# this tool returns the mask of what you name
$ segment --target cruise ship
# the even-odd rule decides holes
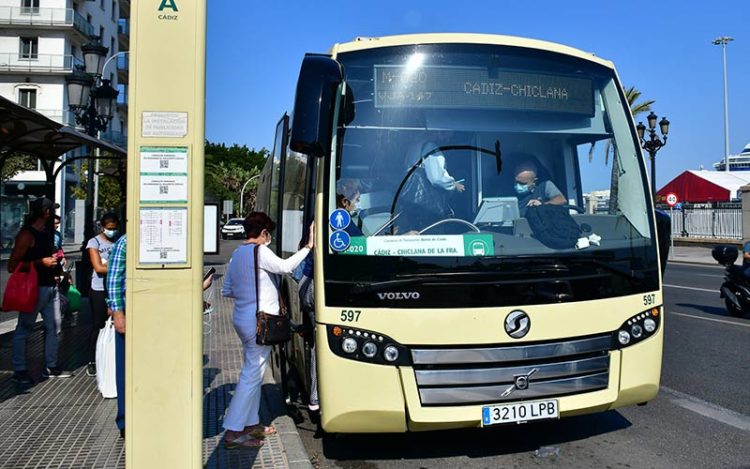
[[[750,171],[750,142],[744,148],[741,153],[734,155],[730,155],[728,159],[729,161],[729,171]],[[722,161],[713,164],[716,171],[725,171],[725,163],[723,159]]]

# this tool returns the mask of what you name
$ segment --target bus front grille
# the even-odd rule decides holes
[[[609,381],[609,351],[612,347],[611,335],[607,334],[588,338],[538,344],[457,349],[417,348],[411,350],[415,374],[422,405],[465,405],[553,397],[588,392],[606,388]],[[517,377],[527,377],[528,387],[517,384]]]

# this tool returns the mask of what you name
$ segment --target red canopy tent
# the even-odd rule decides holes
[[[665,202],[666,193],[675,193],[680,202],[700,203],[720,201],[729,201],[737,197],[737,190],[750,182],[750,172],[727,172],[699,170],[688,170],[679,175],[657,191],[656,202],[661,203]]]

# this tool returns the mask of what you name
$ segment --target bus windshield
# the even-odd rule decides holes
[[[588,255],[612,266],[622,259],[621,271],[641,270],[656,275],[656,243],[644,167],[626,105],[612,69],[571,56],[515,47],[473,44],[430,44],[369,49],[341,54],[336,59],[343,65],[344,79],[327,190],[327,212],[331,218],[327,258],[336,264],[371,259],[373,268],[357,274],[370,281],[461,267],[466,273],[514,259],[577,259]],[[532,213],[547,214],[538,205],[558,205],[556,215],[572,219],[579,230],[574,241],[557,245],[547,242],[532,219]],[[333,216],[348,211],[347,226],[337,226]]]

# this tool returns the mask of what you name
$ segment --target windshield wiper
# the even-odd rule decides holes
[[[356,282],[351,289],[352,294],[357,294],[392,288],[396,288],[410,285],[427,283],[448,284],[446,283],[457,284],[465,283],[471,279],[484,279],[475,283],[487,283],[486,278],[496,278],[498,282],[502,282],[502,277],[517,277],[521,275],[533,275],[566,274],[570,272],[566,266],[559,264],[543,264],[533,266],[522,271],[485,271],[475,272],[471,271],[461,272],[452,271],[432,273],[423,273],[403,275],[397,275],[395,279],[370,283]],[[355,282],[345,281],[331,281],[335,283],[350,284]],[[530,279],[520,279],[519,282],[528,282]]]

